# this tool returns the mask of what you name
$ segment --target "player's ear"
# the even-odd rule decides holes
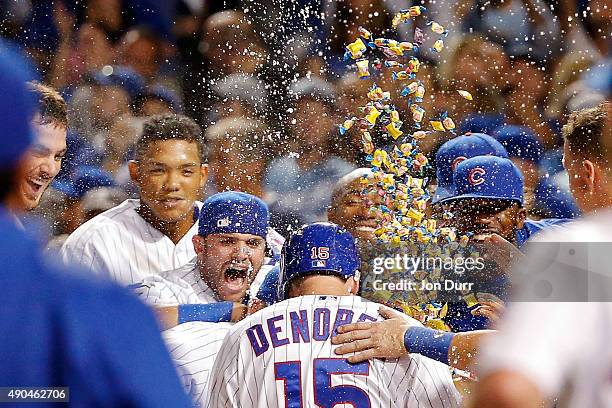
[[[522,229],[524,225],[524,223],[527,217],[527,210],[523,207],[519,207],[519,210],[517,211],[516,218],[516,228],[518,229]]]
[[[593,192],[595,181],[597,177],[597,167],[594,163],[589,160],[584,160],[582,163],[582,169],[581,174],[585,187],[588,192]]]
[[[128,168],[130,176],[131,179],[134,183],[139,184],[140,177],[138,165],[138,162],[134,160],[130,160],[128,163]]]
[[[347,293],[354,295],[358,294],[359,290],[360,282],[360,271],[356,271],[354,276],[347,279],[346,284]]]
[[[205,238],[199,235],[194,235],[192,239],[192,243],[193,243],[196,254],[200,254],[204,251],[205,243]]]
[[[207,181],[209,172],[209,168],[208,164],[203,163],[200,168],[201,176],[200,186],[202,189],[205,185]]]

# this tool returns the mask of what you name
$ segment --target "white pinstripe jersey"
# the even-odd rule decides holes
[[[205,407],[279,407],[283,408],[320,407],[324,408],[355,407],[460,407],[460,397],[453,384],[448,366],[419,355],[412,355],[392,360],[374,360],[353,365],[333,353],[330,337],[339,325],[362,320],[379,320],[378,305],[356,296],[326,296],[314,295],[294,298],[278,303],[259,312],[236,324],[230,331],[223,342],[209,380]]]
[[[138,283],[148,276],[177,268],[189,262],[196,254],[191,240],[198,230],[197,221],[180,241],[176,244],[168,237],[145,221],[136,211],[140,204],[139,200],[129,199],[117,206],[93,218],[76,229],[68,238],[60,250],[64,262],[80,264],[102,276],[110,278],[123,285],[128,285]],[[201,207],[202,203],[196,202],[197,207]]]
[[[177,269],[146,277],[141,283],[140,287],[134,289],[140,298],[148,304],[157,306],[181,304],[207,304],[221,301],[217,297],[213,290],[204,282],[196,265],[196,258],[194,257],[189,263]],[[257,275],[256,280],[261,280],[260,276],[265,276],[273,267],[273,260],[269,258],[265,258],[264,263]]]
[[[225,336],[234,324],[227,323],[188,322],[162,332],[162,336],[165,341],[173,359],[182,383],[196,406],[202,406],[209,376],[220,347]]]

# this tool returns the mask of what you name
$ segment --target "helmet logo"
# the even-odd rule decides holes
[[[462,161],[467,160],[467,157],[463,156],[457,156],[453,161],[451,165],[452,170],[454,171],[456,168]]]
[[[469,174],[468,177],[468,181],[472,186],[476,186],[484,183],[485,181],[484,174],[485,176],[486,172],[483,168],[479,167],[475,167],[477,168],[472,169]]]
[[[230,225],[229,217],[228,219],[227,217],[222,219],[217,220],[217,227],[226,227]]]
[[[329,259],[329,247],[312,247],[311,250],[311,259],[315,260],[325,260]]]

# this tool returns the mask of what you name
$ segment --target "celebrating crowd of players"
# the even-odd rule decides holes
[[[271,227],[271,208],[255,195],[239,191],[218,192],[201,201],[208,176],[202,130],[192,119],[176,113],[148,116],[133,146],[134,155],[127,168],[138,195],[90,218],[67,237],[57,253],[51,248],[46,255],[25,231],[32,225],[21,221],[23,213],[34,210],[60,169],[67,147],[67,107],[61,96],[51,87],[35,82],[23,57],[8,44],[0,43],[0,79],[5,93],[0,108],[4,134],[0,143],[2,222],[0,282],[11,289],[0,317],[0,385],[15,387],[69,386],[71,403],[77,406],[287,406],[392,406],[457,407],[464,403],[453,382],[449,367],[473,371],[482,378],[467,397],[475,407],[538,406],[540,401],[559,397],[566,382],[578,387],[568,400],[576,406],[606,406],[609,386],[610,355],[596,322],[610,322],[610,308],[592,303],[580,314],[550,305],[512,304],[505,316],[503,302],[482,302],[474,311],[450,313],[447,322],[453,332],[440,332],[360,297],[360,249],[374,241],[378,220],[370,209],[381,197],[362,193],[361,180],[372,176],[370,170],[342,166],[341,161],[327,160],[321,173],[321,183],[332,185],[327,208],[304,207],[303,218],[312,221],[326,209],[328,222],[308,223],[283,237]],[[564,164],[569,176],[571,192],[585,220],[530,218],[537,203],[526,206],[531,161],[539,143],[519,128],[503,127],[494,135],[467,132],[440,145],[435,156],[436,182],[428,212],[435,218],[499,249],[502,281],[509,279],[513,261],[523,256],[521,250],[531,239],[561,241],[565,235],[605,242],[610,240],[608,208],[612,207],[612,179],[610,173],[610,102],[573,112],[564,128]],[[587,342],[565,340],[564,347],[549,347],[566,320],[573,316],[596,337]],[[601,382],[586,388],[582,374],[598,356],[584,350],[590,346],[602,351]],[[297,82],[294,93],[319,96],[327,108],[324,89]],[[290,172],[296,159],[289,157],[278,165],[277,173]],[[291,203],[293,188],[302,182],[296,175],[295,186],[277,186]],[[541,326],[542,338],[535,343],[525,337]]]

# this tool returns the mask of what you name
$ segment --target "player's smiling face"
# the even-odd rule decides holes
[[[52,123],[44,124],[34,123],[33,128],[35,133],[36,139],[35,143],[29,149],[26,156],[26,164],[27,172],[21,179],[19,185],[19,205],[22,210],[31,210],[38,206],[41,197],[60,170],[62,161],[67,149],[66,142],[66,128]]]
[[[197,255],[200,274],[205,283],[214,290],[220,300],[225,301],[241,302],[255,276],[263,264],[266,244],[265,239],[257,235],[236,233],[226,233],[222,234],[211,234],[205,237],[195,235],[193,241]]]
[[[354,237],[369,240],[375,237],[374,232],[378,226],[379,222],[374,212],[369,210],[374,206],[382,204],[382,198],[373,191],[366,195],[362,194],[363,188],[361,184],[361,179],[357,179],[349,184],[345,190],[345,195],[337,201],[336,208],[331,209],[328,215],[329,220],[347,229]]]
[[[139,162],[131,164],[132,177],[140,189],[140,199],[151,211],[155,217],[165,222],[177,222],[192,214],[194,203],[200,196],[201,190],[207,179],[207,166],[202,164],[196,143],[183,140],[162,140],[150,143]]]

